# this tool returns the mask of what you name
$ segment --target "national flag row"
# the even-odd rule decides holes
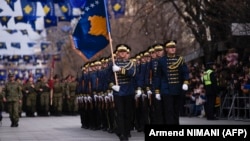
[[[53,59],[55,61],[61,61],[61,59],[62,55],[59,53],[57,54],[45,54],[29,55],[0,55],[0,63],[11,62],[17,62],[32,63],[37,62],[39,60],[43,62],[43,61],[45,62],[51,59]]]
[[[16,78],[18,78],[22,80],[26,80],[29,76],[33,76],[36,81],[41,75],[49,76],[50,72],[50,68],[46,67],[47,68],[34,68],[36,67],[32,68],[26,69],[28,68],[22,69],[18,68],[4,69],[0,69],[0,85],[6,84],[4,83],[7,82],[8,78],[8,74],[10,73],[14,74]]]
[[[30,24],[34,30],[36,30],[35,23],[36,19],[41,16],[37,14],[37,4],[41,4],[44,13],[42,14],[44,17],[44,27],[47,28],[53,26],[57,26],[57,22],[60,21],[70,21],[74,18],[78,18],[78,16],[80,16],[85,13],[84,12],[88,11],[85,6],[85,4],[89,2],[86,1],[91,1],[91,2],[96,4],[97,0],[19,0],[21,1],[13,0],[5,0],[5,1],[13,11],[15,11],[14,6],[15,2],[21,2],[22,16],[18,16],[14,17],[15,23],[21,22]],[[115,18],[118,18],[124,15],[125,13],[126,0],[110,0],[107,2],[110,2]],[[6,12],[6,15],[1,14],[5,12],[4,9],[0,8],[0,15],[1,15],[0,19],[2,26],[8,27],[8,23],[11,18],[10,14]],[[62,14],[60,16],[56,14],[55,8],[55,4],[58,4],[60,10]],[[74,7],[81,11],[79,12],[73,12]],[[111,17],[109,13],[109,18]]]
[[[22,44],[19,42],[11,42],[9,43],[5,42],[1,42],[0,40],[0,50],[8,49],[10,47],[16,49],[20,49],[20,50],[24,47],[29,46],[27,47],[31,48],[39,46],[38,47],[40,46],[40,50],[41,52],[45,52],[47,49],[51,48],[52,44],[51,46],[51,42],[43,42],[39,43],[35,42],[27,42],[27,44]],[[56,52],[60,52],[64,43],[65,42],[60,40],[56,42]]]

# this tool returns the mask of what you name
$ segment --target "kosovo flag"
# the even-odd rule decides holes
[[[37,7],[36,2],[34,2],[27,0],[22,0],[21,4],[23,16],[29,17],[27,18],[29,19],[35,17],[36,17],[36,13]]]
[[[41,1],[42,6],[45,14],[45,16],[55,16],[55,10],[53,0],[44,0],[46,1]]]
[[[11,42],[11,47],[18,49],[22,48],[21,47],[21,46],[20,42]]]
[[[27,44],[29,48],[31,48],[35,46],[37,44],[34,42],[28,42]]]
[[[7,49],[7,47],[5,42],[0,42],[0,49]]]
[[[7,25],[11,17],[12,16],[0,16],[0,21],[2,26],[4,26],[9,27]]]
[[[42,70],[41,68],[37,68],[36,70],[35,68],[35,77],[38,78],[42,76],[43,75]]]
[[[27,19],[29,23],[33,29],[34,30],[36,30],[35,23],[35,22],[37,18],[36,14],[37,10],[37,3],[29,0],[22,0],[21,2],[22,12],[24,17],[27,17]]]
[[[45,51],[50,45],[50,43],[44,42],[42,42],[41,45],[41,51]]]
[[[57,26],[57,17],[55,16],[48,16],[44,17],[44,27],[47,28],[55,26]]]
[[[109,42],[109,39],[106,21],[106,12],[104,2],[104,0],[87,0],[85,6],[83,10],[83,14],[77,24],[73,33],[73,40],[76,48],[81,51],[86,58],[89,59],[91,58],[107,46]]]
[[[61,11],[66,18],[71,18],[73,15],[73,8],[69,0],[66,0],[58,2],[58,4],[60,8]]]
[[[20,23],[20,22],[23,23],[28,23],[28,18],[23,16],[18,16],[14,17],[14,20],[15,24]]]
[[[64,16],[58,16],[58,21],[61,22],[70,22],[71,21],[73,17],[66,16],[68,17]]]
[[[25,28],[24,30],[20,30],[23,35],[28,35],[28,32]]]
[[[27,63],[31,62],[32,58],[33,59],[32,55],[23,55],[23,61]]]
[[[7,70],[3,69],[1,70],[0,71],[0,80],[6,80],[7,76]]]
[[[17,0],[5,0],[6,2],[12,10],[13,11],[15,11],[14,6],[14,5]]]
[[[17,62],[21,59],[21,55],[13,55],[11,59],[11,62]]]
[[[125,10],[126,0],[111,0],[112,10],[114,13],[115,18],[118,18],[124,15],[125,14]]]
[[[6,29],[5,31],[9,33],[10,34],[16,33],[18,31],[16,29],[12,30],[14,29]]]

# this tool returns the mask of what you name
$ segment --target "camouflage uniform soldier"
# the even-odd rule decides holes
[[[16,78],[16,82],[18,82],[20,86],[21,92],[23,87],[22,80],[20,78]],[[19,117],[23,116],[22,115],[23,103],[20,103],[19,106]],[[23,102],[23,101],[22,100],[22,102]]]
[[[69,76],[69,80],[68,84],[66,88],[67,102],[68,110],[69,114],[74,115],[76,115],[78,110],[78,107],[76,99],[76,93],[78,84],[75,77],[73,76]]]
[[[40,94],[40,110],[41,110],[40,112],[41,116],[48,116],[49,108],[49,102],[50,90],[49,85],[48,85],[46,76],[42,75],[40,78],[40,82],[39,80],[36,84],[36,89]]]
[[[13,74],[9,74],[9,82],[6,83],[4,88],[3,91],[3,101],[7,103],[9,115],[11,122],[11,127],[18,127],[19,117],[19,113],[18,115],[19,110],[18,109],[22,99],[22,95],[21,90],[19,86],[21,86],[16,82],[15,81],[14,76]]]
[[[26,99],[26,113],[28,117],[32,117],[36,116],[33,114],[36,112],[37,94],[35,89],[35,85],[34,82],[33,77],[29,77],[28,81],[24,84],[23,89],[27,96]]]
[[[2,122],[2,113],[4,109],[3,104],[3,96],[2,87],[0,87],[0,127],[2,124],[1,120]]]
[[[63,85],[60,81],[57,75],[56,74],[54,78],[53,91],[53,105],[54,111],[56,116],[61,116],[62,112],[63,92]]]

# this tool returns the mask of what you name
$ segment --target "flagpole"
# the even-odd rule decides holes
[[[55,64],[54,55],[52,58],[51,68],[50,81],[50,104],[52,107],[53,103],[53,89],[54,81],[53,77],[54,73],[54,68]]]
[[[105,13],[106,17],[106,21],[107,27],[109,38],[110,43],[111,57],[113,65],[115,64],[114,56],[113,51],[112,41],[111,32],[109,18],[108,12],[106,11],[108,11],[107,6],[107,2],[108,1],[104,0]],[[118,81],[116,72],[114,72],[115,82],[116,85],[118,85]]]

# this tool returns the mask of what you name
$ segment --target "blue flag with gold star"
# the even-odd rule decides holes
[[[18,49],[22,48],[21,47],[21,46],[20,42],[11,42],[11,47]]]
[[[35,23],[35,22],[37,18],[36,14],[37,10],[37,3],[33,1],[27,0],[22,0],[21,3],[21,5],[23,16],[27,18],[27,20],[30,24],[34,30],[36,30]]]
[[[46,1],[41,1],[42,6],[45,14],[45,16],[55,16],[55,10],[53,0],[44,0]]]
[[[125,10],[126,0],[111,0],[112,10],[114,13],[115,18],[119,18],[125,14]]]
[[[95,55],[103,49],[109,44],[109,40],[107,24],[106,13],[104,2],[104,0],[87,0],[85,5],[83,9],[83,14],[77,24],[73,33],[73,40],[76,48],[81,51],[84,56],[88,59],[92,58]]]
[[[69,19],[73,17],[73,8],[69,0],[64,0],[59,2],[58,3],[59,7],[62,13],[66,19]]]
[[[7,49],[7,47],[5,42],[0,42],[0,49]]]
[[[0,80],[6,80],[7,76],[7,70],[3,69],[1,69],[0,72]]]
[[[13,11],[15,11],[14,6],[14,5],[17,0],[5,0],[6,2],[12,10]]]
[[[2,26],[8,27],[8,23],[11,17],[12,16],[0,16],[0,21]]]

